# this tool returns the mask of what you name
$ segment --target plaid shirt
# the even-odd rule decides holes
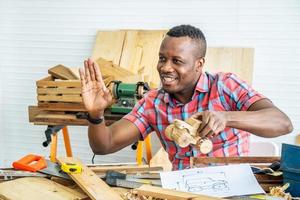
[[[153,90],[149,91],[135,106],[131,112],[127,114],[124,118],[134,123],[139,130],[143,139],[151,132],[155,131],[162,145],[168,154],[174,170],[187,168],[190,164],[190,157],[202,157],[211,156],[209,157],[236,156],[247,155],[249,151],[249,133],[241,130],[227,127],[219,134],[212,139],[213,145],[213,151],[206,155],[202,154],[193,146],[182,148],[165,136],[165,128],[176,119],[184,120],[199,112],[207,110],[218,111],[246,111],[250,105],[264,97],[253,89],[246,83],[238,78],[233,73],[219,73],[212,75],[208,73],[202,73],[197,84],[191,101],[185,104],[180,103],[170,95],[161,89]]]

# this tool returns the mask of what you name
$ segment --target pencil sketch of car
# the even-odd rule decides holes
[[[186,187],[188,191],[193,192],[198,192],[206,190],[221,191],[228,190],[228,182],[224,180],[215,180],[209,177],[202,178],[196,177],[195,178],[189,177],[189,179],[186,179],[185,184]]]

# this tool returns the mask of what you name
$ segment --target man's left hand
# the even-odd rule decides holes
[[[226,113],[222,111],[211,111],[207,110],[193,115],[193,117],[201,121],[203,121],[202,122],[198,130],[198,135],[202,138],[207,138],[213,137],[213,136],[218,134],[225,129],[227,122],[227,120]]]

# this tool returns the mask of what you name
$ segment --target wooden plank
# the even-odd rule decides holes
[[[87,196],[67,187],[47,179],[38,177],[28,177],[24,178],[20,178],[15,180],[0,183],[0,197],[6,200],[10,199],[19,200],[41,200],[39,199],[48,200],[63,200],[67,199],[72,200],[86,199]]]
[[[280,157],[275,156],[273,157],[213,157],[197,158],[193,158],[193,163],[194,165],[201,164],[220,163],[228,164],[229,163],[272,163],[276,161],[280,161]]]
[[[113,64],[119,65],[125,36],[125,32],[126,31],[123,30],[119,31],[98,31],[94,47],[91,58],[95,61],[99,59],[101,57],[109,61],[113,61]]]
[[[127,83],[136,83],[141,80],[140,79],[139,76],[134,74],[131,72],[116,65],[113,65],[111,61],[106,60],[102,58],[100,58],[96,61],[100,68],[101,72],[104,76],[108,76],[113,77],[114,80],[118,80]]]
[[[48,73],[50,74],[56,78],[64,80],[77,80],[80,78],[75,74],[74,74],[72,70],[71,70],[67,67],[63,65],[57,65],[53,67],[49,69],[48,68]]]
[[[72,179],[79,185],[81,189],[83,189],[90,198],[96,200],[109,200],[107,199],[114,200],[121,200],[122,198],[112,189],[103,181],[91,170],[87,167],[78,159],[70,157],[66,157],[62,158],[57,159],[60,164],[65,163],[74,163],[82,166],[83,170],[83,172],[79,174],[75,174],[73,173],[69,174]]]
[[[61,87],[57,88],[37,88],[37,94],[73,94],[80,95],[81,93],[81,88],[77,87],[79,88],[68,88]]]
[[[52,79],[50,78],[49,77],[49,76],[44,79],[37,81],[36,84],[37,87],[81,87],[81,83],[80,80],[54,80],[56,81],[52,80],[46,80],[48,79]]]
[[[38,102],[38,107],[40,110],[53,111],[87,111],[82,103],[71,103],[59,102],[55,103],[43,102]]]
[[[43,125],[41,124],[48,125],[88,125],[88,121],[85,119],[77,119],[75,114],[57,114],[45,113],[41,113],[37,115],[36,115],[32,121],[30,122],[34,122],[36,124]]]
[[[149,165],[135,165],[131,166],[97,166],[93,166],[89,167],[90,169],[96,173],[100,173],[105,172],[109,170],[119,171],[132,172],[140,172],[159,171],[163,171],[163,168],[161,166],[149,167]]]
[[[222,198],[220,198],[203,195],[196,194],[185,192],[178,191],[169,189],[162,189],[164,188],[148,185],[144,185],[134,190],[137,194],[141,195],[150,196],[153,198],[165,199],[172,200],[217,200]]]
[[[29,122],[34,122],[34,120],[35,116],[36,116],[42,111],[36,106],[28,106],[28,112]]]
[[[147,31],[143,30],[144,31],[139,31],[139,37],[138,46],[142,47],[143,49],[143,53],[140,62],[138,71],[140,75],[144,75],[142,80],[146,82],[150,85],[151,88],[156,88],[159,86],[160,80],[157,70],[157,65],[159,56],[158,56],[161,43],[167,31],[163,30],[159,31],[155,30],[151,31]]]
[[[66,102],[76,102],[81,103],[82,101],[82,97],[79,95],[60,95],[62,96],[58,95],[38,95],[37,98],[38,101],[49,101]]]
[[[236,74],[245,81],[250,84],[252,83],[253,69],[254,53],[254,49],[252,48],[238,48],[218,47],[210,47],[207,49],[207,53],[205,57],[206,63],[205,61],[204,71],[215,72],[231,72]]]
[[[138,30],[128,30],[125,35],[123,48],[120,60],[120,67],[121,67],[131,72],[135,73],[138,71],[139,63],[135,63],[133,62],[137,59],[139,59],[140,62],[141,57],[140,58],[136,58],[137,51],[141,51],[143,49],[142,48],[138,46],[138,39],[139,37]],[[141,56],[142,55],[140,53],[139,56]]]

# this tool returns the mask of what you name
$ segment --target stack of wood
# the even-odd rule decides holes
[[[36,81],[37,91],[37,96],[38,106],[29,106],[29,121],[36,124],[55,125],[67,125],[71,124],[76,125],[86,125],[87,123],[85,119],[80,119],[76,117],[76,113],[86,111],[82,102],[81,91],[81,83],[79,79],[79,74],[78,69],[70,68],[62,65],[58,65],[53,67],[48,70],[49,75],[41,80]],[[106,86],[108,86],[115,77],[108,75],[104,75],[103,78]]]

